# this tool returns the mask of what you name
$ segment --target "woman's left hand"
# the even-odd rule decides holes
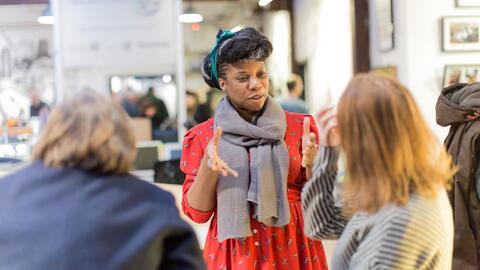
[[[318,151],[316,141],[316,134],[310,131],[310,118],[305,116],[303,125],[302,146],[302,167],[306,168],[307,178],[311,178],[313,163],[315,158]]]

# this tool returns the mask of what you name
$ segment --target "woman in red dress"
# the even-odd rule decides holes
[[[182,206],[184,213],[197,223],[203,223],[212,218],[204,250],[204,257],[209,269],[328,269],[322,242],[307,239],[303,231],[304,226],[300,199],[301,189],[311,173],[311,168],[316,151],[315,139],[317,131],[312,117],[301,114],[286,112],[268,96],[269,82],[264,61],[271,53],[272,46],[268,39],[253,28],[246,28],[237,32],[219,31],[215,47],[205,59],[202,68],[202,74],[207,84],[225,92],[227,96],[218,103],[214,117],[192,128],[184,137],[181,169],[187,174],[184,185]]]

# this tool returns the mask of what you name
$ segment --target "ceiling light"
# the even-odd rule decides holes
[[[121,79],[117,76],[113,76],[111,79],[111,88],[114,93],[119,93],[122,88],[122,84]]]
[[[193,13],[186,13],[188,14],[183,14],[179,16],[179,21],[183,23],[197,23],[203,21],[203,16],[199,14]]]
[[[258,6],[262,6],[262,7],[267,5],[271,3],[269,2],[272,2],[272,0],[259,0],[258,4],[260,5]]]
[[[50,5],[51,4],[48,4],[43,11],[41,15],[37,18],[37,22],[41,24],[53,24],[54,22],[54,18],[51,12]]]
[[[202,21],[203,21],[203,16],[200,14],[194,11],[194,10],[190,5],[185,11],[184,13],[179,16],[179,21],[183,23],[198,23]]]
[[[168,82],[169,84],[172,80],[172,76],[169,74],[164,74],[162,77],[162,81],[167,84]]]

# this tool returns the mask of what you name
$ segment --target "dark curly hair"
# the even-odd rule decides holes
[[[218,82],[215,78],[212,78],[212,57],[210,57],[212,53],[217,53],[217,58],[218,78],[225,78],[227,64],[235,63],[240,60],[251,60],[264,61],[272,52],[273,48],[271,43],[266,36],[265,36],[252,27],[248,27],[237,32],[232,36],[221,39],[216,45],[218,50],[212,50],[204,59],[201,69],[204,80],[211,87],[221,89]],[[222,35],[223,31],[219,30],[217,38]]]

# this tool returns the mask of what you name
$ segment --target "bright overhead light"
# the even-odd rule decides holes
[[[54,17],[52,16],[41,16],[37,18],[37,22],[41,24],[54,24]]]
[[[122,88],[122,83],[119,77],[117,76],[113,76],[111,79],[111,88],[114,93],[119,93]]]
[[[48,4],[43,11],[41,15],[37,18],[37,22],[41,24],[53,24],[54,22],[54,18],[51,12],[50,5],[51,4]]]
[[[259,0],[258,4],[260,5],[258,6],[262,6],[262,7],[267,5],[271,3],[269,2],[272,2],[272,0]]]
[[[162,77],[162,81],[167,84],[168,82],[169,84],[172,80],[172,76],[169,74],[164,74]]]
[[[200,14],[194,11],[194,10],[190,5],[185,11],[184,13],[179,16],[179,21],[183,23],[198,23],[202,21],[203,21],[203,16]]]
[[[189,13],[187,14],[181,14],[179,17],[179,21],[183,23],[198,23],[202,21],[203,21],[203,17],[201,14],[193,13]]]

